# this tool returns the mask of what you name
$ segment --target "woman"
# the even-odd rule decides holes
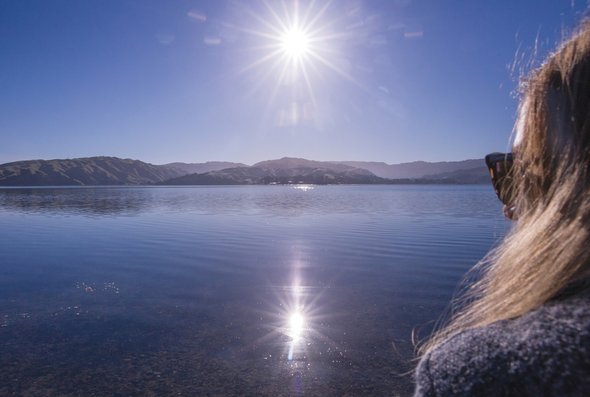
[[[496,191],[507,207],[505,213],[517,219],[513,229],[504,242],[476,267],[477,281],[460,303],[461,310],[421,349],[422,357],[416,372],[416,396],[590,396],[590,21],[586,22],[525,82],[514,144],[514,164],[509,157],[488,156]]]

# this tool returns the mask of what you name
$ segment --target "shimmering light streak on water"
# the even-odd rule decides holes
[[[303,330],[304,319],[302,314],[298,312],[294,312],[290,317],[289,319],[289,323],[290,335],[293,339],[294,340],[298,340],[301,336],[301,334]]]

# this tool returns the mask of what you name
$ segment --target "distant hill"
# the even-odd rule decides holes
[[[174,178],[158,183],[161,185],[229,185],[252,184],[262,184],[261,180],[265,175],[264,170],[254,167],[238,167],[215,171],[199,174],[195,173]]]
[[[225,169],[232,168],[245,167],[249,167],[246,164],[230,162],[210,161],[211,162],[199,163],[188,163],[176,162],[162,165],[164,167],[169,168],[182,175],[184,174],[203,173]]]
[[[472,160],[430,163],[421,161],[409,163],[393,164],[354,161],[328,162],[286,157],[280,159],[263,161],[250,166],[241,163],[225,162],[189,163],[171,163],[163,165],[155,165],[136,160],[107,157],[89,157],[87,158],[19,161],[0,165],[0,186],[101,185],[148,185],[155,184],[178,185],[235,184],[271,184],[301,183],[324,184],[405,183],[433,183],[458,184],[489,183],[489,178],[482,160]]]
[[[160,183],[168,185],[216,185],[225,184],[229,185],[236,184],[285,184],[294,183],[317,184],[356,184],[389,183],[386,179],[378,177],[366,170],[344,165],[293,158],[284,158],[277,160],[271,160],[258,163],[251,167],[241,167],[209,172],[201,174],[192,174],[176,178]]]
[[[285,172],[285,170],[291,170],[303,168],[313,168],[322,169],[340,172],[351,172],[362,173],[368,175],[374,174],[373,172],[363,167],[359,167],[342,163],[309,160],[300,158],[284,157],[280,159],[263,161],[255,164],[252,166],[270,170],[273,172]]]
[[[447,183],[470,184],[490,184],[490,176],[486,167],[476,167],[478,168],[465,169],[425,176],[424,179],[440,181],[446,181]]]
[[[342,161],[333,163],[346,165],[365,169],[382,178],[395,179],[402,179],[407,178],[411,179],[424,178],[428,176],[439,174],[452,172],[460,170],[480,168],[482,170],[486,170],[483,159],[471,159],[471,160],[440,162],[428,162],[420,161],[397,164],[387,164],[383,162]]]
[[[124,159],[113,157],[90,157],[86,158],[46,160],[36,160],[13,162],[0,165],[0,186],[47,186],[58,185],[62,186],[99,185],[143,185],[157,183],[181,175],[180,173],[172,169],[143,162],[138,160]]]

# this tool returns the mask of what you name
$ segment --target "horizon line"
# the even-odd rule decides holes
[[[474,160],[481,160],[485,157],[477,158],[468,158],[457,160],[440,160],[436,161],[416,160],[401,162],[394,162],[390,163],[385,161],[373,160],[319,160],[302,157],[290,156],[284,156],[277,158],[273,158],[257,161],[250,164],[240,161],[224,160],[186,161],[175,161],[160,163],[161,162],[155,163],[137,158],[127,157],[122,157],[110,155],[96,155],[92,156],[87,156],[60,158],[33,158],[5,161],[7,162],[0,162],[0,166],[7,164],[31,161],[61,161],[81,159],[100,158],[115,158],[125,160],[141,161],[142,162],[158,166],[162,166],[175,163],[192,164],[202,164],[220,162],[242,164],[250,167],[262,162],[269,161],[273,161],[285,159],[296,159],[300,160],[333,163],[358,162],[363,163],[381,163],[387,165],[396,165],[418,163],[439,163],[460,162]]]

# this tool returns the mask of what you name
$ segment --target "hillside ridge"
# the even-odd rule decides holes
[[[332,184],[374,183],[484,183],[488,181],[487,171],[482,160],[475,159],[456,161],[434,162],[416,161],[408,163],[392,164],[380,162],[346,161],[319,161],[293,157],[286,157],[258,162],[251,166],[241,163],[218,161],[211,161],[203,163],[185,163],[179,162],[157,165],[130,158],[121,158],[109,156],[97,156],[68,159],[37,160],[21,160],[0,165],[0,186],[79,186],[181,184],[274,184],[297,183]]]

